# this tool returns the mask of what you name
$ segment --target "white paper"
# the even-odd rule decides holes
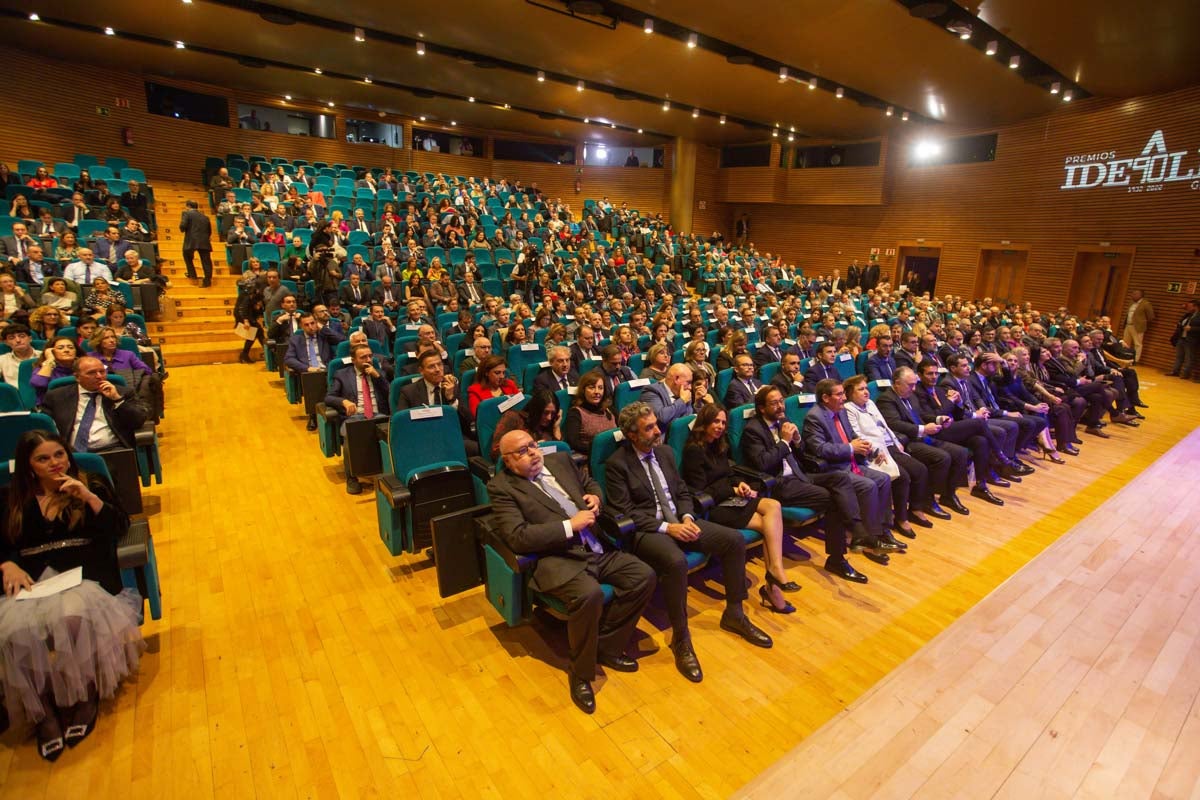
[[[797,395],[799,403],[803,405],[808,404],[814,404],[816,401],[816,394],[800,394]]]
[[[14,598],[18,601],[37,599],[52,596],[79,585],[82,581],[82,567],[77,567],[42,581],[34,583],[31,589],[23,589]]]
[[[644,387],[650,385],[652,379],[646,378],[638,378],[640,379],[635,379],[628,382],[628,386],[631,388],[635,388]]]
[[[534,343],[530,343],[526,344],[520,344],[520,351],[535,351],[540,349],[541,345]]]
[[[435,418],[439,418],[443,416],[443,410],[441,405],[418,408],[414,408],[410,410],[410,419],[417,420]]]
[[[847,353],[836,356],[838,361],[850,361],[853,357],[851,354]]]
[[[510,396],[505,400],[498,404],[498,408],[501,413],[505,412],[521,402],[525,399],[525,395],[519,392]]]

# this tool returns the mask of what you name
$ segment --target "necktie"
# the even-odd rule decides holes
[[[971,402],[970,395],[966,381],[961,379],[958,381],[962,395],[964,407],[968,412],[975,412],[974,404]]]
[[[911,404],[910,400],[904,397],[901,401],[909,413],[910,417],[918,429],[918,433],[920,433],[922,429],[922,423]],[[923,436],[923,441],[927,444],[932,444],[932,438],[928,436]]]
[[[436,395],[436,388],[432,384],[426,383],[427,388],[428,392],[428,396],[429,400],[428,405],[432,406],[439,405]]]
[[[307,336],[308,360],[309,366],[314,367],[320,367],[321,365],[315,336]]]
[[[91,276],[91,269],[90,264],[85,264],[85,283],[90,285],[92,281]]]
[[[675,524],[680,521],[673,510],[671,502],[658,475],[653,452],[643,457],[650,476],[653,490],[661,510],[663,519],[669,524]]]
[[[81,453],[88,452],[88,445],[90,438],[90,431],[96,417],[99,394],[91,391],[90,398],[85,408],[74,439],[74,450]]]
[[[559,387],[564,390],[568,388],[568,383],[567,378],[563,377],[559,379]]]
[[[989,382],[981,377],[980,382],[983,388],[984,398],[989,408],[993,408],[997,407],[994,396],[990,390]]]
[[[840,416],[835,414],[833,419],[837,431],[842,442],[846,444],[850,444],[850,441],[840,419]],[[850,462],[852,470],[855,474],[862,474],[859,466],[857,463],[855,454],[852,453]]]
[[[569,519],[578,513],[579,509],[569,496],[561,492],[546,479],[546,472],[542,471],[533,481],[552,499],[558,504]],[[597,554],[603,553],[603,548],[588,526],[578,532],[579,537],[588,549]]]
[[[360,393],[363,403],[364,415],[369,419],[374,416],[374,411],[369,382],[367,375],[363,373],[360,377],[361,384],[360,389]]]

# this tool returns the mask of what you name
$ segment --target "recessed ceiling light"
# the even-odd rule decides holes
[[[664,100],[662,107],[663,112],[664,111],[668,111],[670,108],[670,101],[668,100]]]
[[[476,102],[476,98],[473,96],[469,96],[468,98],[468,102],[472,103]]]
[[[693,48],[697,47],[698,43],[698,35],[695,33],[690,33],[687,40],[687,45],[689,48]]]
[[[107,27],[103,30],[105,34],[110,36],[115,35],[115,30],[111,27]]]
[[[890,105],[886,107],[886,116],[890,117],[893,116],[894,112],[894,107]]]
[[[292,96],[289,94],[284,95],[284,97],[285,100],[290,101],[292,100]]]
[[[545,73],[541,70],[537,70],[537,82],[545,82]]]
[[[31,12],[28,17],[30,21],[34,21],[35,22],[40,20],[40,16],[35,12]]]
[[[505,110],[507,110],[511,109],[511,108],[510,104],[506,103],[503,106]]]
[[[178,49],[185,49],[186,45],[183,41],[176,41],[175,44],[175,48]]]
[[[365,41],[365,33],[362,27],[354,27],[354,37],[355,41],[360,43]]]
[[[1070,90],[1068,90],[1063,93],[1062,98],[1064,102],[1070,102],[1073,98],[1073,92]]]
[[[789,142],[794,142],[794,135],[789,133],[787,140]]]
[[[789,132],[794,133],[795,131],[795,127],[793,126],[789,126]]]
[[[323,73],[322,69],[318,67],[314,69],[315,74],[319,75],[323,74]]]
[[[994,40],[990,40],[987,44],[985,52],[988,56],[994,56],[998,51],[998,41]]]
[[[780,130],[776,129],[772,131],[772,136],[776,138],[779,136],[779,131]]]
[[[959,33],[959,38],[962,40],[969,40],[971,37],[971,31],[967,30]]]
[[[181,1],[185,4],[192,4],[193,0],[183,0]]]
[[[610,123],[610,128],[615,130],[617,126],[615,125],[617,124],[613,123],[611,125]]]
[[[425,55],[426,51],[424,42],[417,41],[416,46],[416,51],[419,56]]]
[[[372,79],[369,75],[364,78],[364,83],[370,84],[372,83]]]
[[[421,122],[425,122],[427,119],[427,117],[423,115],[422,114],[419,118],[419,119]]]
[[[835,96],[840,99],[840,98],[844,97],[844,88],[839,86],[835,92]]]
[[[788,68],[785,66],[781,66],[779,69],[779,82],[785,82],[788,78]]]
[[[334,107],[335,105],[333,101],[329,101],[327,104],[328,107]]]
[[[901,120],[907,122],[909,119],[909,112],[906,111],[901,114]]]
[[[645,19],[643,29],[646,34],[652,34],[654,30],[654,23],[653,19],[649,17]]]
[[[700,110],[698,108],[694,108],[692,113],[692,117],[694,118],[698,118],[700,114]]]
[[[452,120],[450,123],[451,126],[456,126],[457,124],[457,122]]]
[[[581,80],[577,82],[576,89],[579,93],[580,92],[584,91],[585,86],[584,81]]]
[[[640,128],[636,130],[638,134],[642,134],[644,129]]]
[[[816,90],[818,83],[818,79],[815,77],[811,77],[808,82],[808,88],[811,90]]]
[[[1009,61],[1009,68],[1014,70],[1019,68],[1020,64],[1020,55],[1013,55]]]
[[[590,118],[584,118],[583,120],[584,124],[590,124]]]
[[[1059,94],[1061,90],[1061,82],[1056,81],[1051,84],[1050,91],[1051,94]]]
[[[727,119],[725,115],[721,115],[719,118],[719,123],[723,125],[726,124]]]

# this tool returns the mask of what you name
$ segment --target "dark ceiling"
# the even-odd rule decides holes
[[[824,140],[879,137],[895,126],[944,123],[966,127],[998,125],[1049,112],[1063,100],[1046,89],[1056,79],[1077,95],[1130,96],[1179,88],[1200,82],[1200,4],[1194,0],[983,0],[962,5],[890,0],[760,0],[746,7],[692,0],[632,0],[628,3],[501,0],[460,4],[362,1],[335,5],[325,0],[279,0],[270,19],[291,13],[293,25],[267,21],[269,7],[251,0],[87,0],[0,0],[0,10],[8,11],[6,44],[44,53],[66,50],[75,60],[309,100],[415,116],[423,114],[441,123],[619,144],[647,143],[679,135],[715,145],[769,139],[774,126]],[[965,41],[945,29],[944,19],[960,19],[999,38],[999,53],[988,57],[981,34]],[[248,69],[230,55],[262,59],[269,66]],[[1008,69],[1010,53],[1022,53],[1022,70]],[[909,12],[914,4],[918,14],[942,13],[935,23]],[[655,33],[643,32],[644,17],[655,19]],[[353,27],[366,28],[365,42],[355,42]],[[186,41],[183,51],[154,42]],[[687,32],[697,33],[698,47],[687,47]],[[418,97],[411,89],[431,90],[435,97]],[[779,65],[788,66],[788,80],[779,80]],[[817,90],[808,89],[808,77],[817,76]],[[568,10],[601,13],[572,17]],[[38,10],[42,22],[23,19]]]

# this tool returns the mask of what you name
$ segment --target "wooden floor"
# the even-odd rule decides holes
[[[166,484],[149,490],[148,502],[165,594],[165,619],[144,626],[151,645],[139,675],[102,709],[97,733],[51,767],[38,759],[31,740],[12,730],[0,739],[0,782],[9,798],[467,797],[727,797],[844,710],[1191,431],[1198,387],[1148,373],[1145,395],[1153,419],[1138,430],[1116,430],[1110,442],[1087,438],[1083,458],[1047,468],[1005,494],[1003,511],[971,501],[972,514],[922,533],[909,554],[885,569],[860,560],[870,585],[848,585],[822,573],[819,546],[791,550],[790,574],[805,587],[794,599],[801,613],[783,619],[752,608],[753,619],[776,638],[774,650],[754,649],[718,629],[721,590],[711,574],[696,577],[690,597],[694,640],[707,677],[697,687],[675,673],[660,611],[639,624],[640,671],[599,680],[597,714],[582,716],[569,701],[563,671],[566,636],[558,626],[505,627],[479,590],[442,600],[431,568],[422,558],[390,558],[377,537],[372,495],[346,496],[338,459],[323,459],[297,411],[260,364],[174,368],[167,384],[168,414],[160,430]],[[1018,777],[1068,789],[1141,780],[1127,797],[1147,795],[1157,779],[1125,769],[1176,746],[1168,717],[1187,713],[1175,699],[1187,692],[1183,659],[1194,651],[1196,608],[1175,628],[1193,590],[1186,577],[1196,550],[1184,530],[1197,504],[1137,498],[1148,525],[1126,528],[1089,556],[1063,597],[1041,584],[1037,617],[993,615],[978,626],[979,648],[998,665],[1028,659],[1020,689],[1040,723],[1013,718],[1011,735],[1030,742],[1045,728],[1039,718],[1053,706],[1063,736],[1010,755]],[[788,782],[770,794],[795,797],[820,784],[836,790],[831,771],[848,779],[847,793],[870,795],[887,762],[911,757],[915,741],[933,737],[939,760],[922,750],[931,794],[955,795],[979,764],[980,778],[995,774],[991,744],[1010,735],[987,719],[1016,677],[995,667],[962,702],[933,707],[985,735],[957,751],[957,729],[930,716],[918,730],[901,729],[896,752],[877,758],[875,740],[840,762],[790,763]],[[1078,641],[1068,652],[1038,661],[1046,617]],[[1124,658],[1109,651],[1109,642],[1133,636],[1165,654],[1157,661],[1141,649]],[[1194,775],[1175,766],[1176,782],[1158,784],[1165,797],[1194,793]],[[1156,586],[1173,589],[1159,614],[1135,601]],[[925,674],[919,685],[927,700],[956,687],[930,685]],[[1197,744],[1195,709],[1179,743]],[[882,712],[884,717],[915,716],[916,705]],[[750,565],[755,595],[763,573],[758,560]],[[937,669],[964,671],[952,653]],[[1160,530],[1168,531],[1156,549],[1141,545]],[[1089,772],[1102,747],[1104,769]]]
[[[1011,797],[1183,798],[1200,796],[1200,511],[1195,495],[1195,477],[1200,474],[1200,428],[1128,483],[1036,559],[740,793],[744,797],[884,798]]]

